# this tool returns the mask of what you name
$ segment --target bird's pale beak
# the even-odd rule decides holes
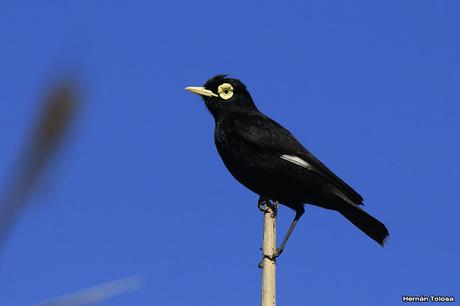
[[[203,87],[186,87],[185,90],[189,91],[196,94],[203,96],[212,97],[218,97],[218,95],[214,93],[210,90],[206,89]]]

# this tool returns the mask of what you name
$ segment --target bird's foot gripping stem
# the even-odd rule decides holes
[[[276,217],[278,210],[278,201],[270,201],[269,199],[261,197],[258,202],[258,207],[260,211],[265,213],[268,209],[272,209],[272,213],[271,217]]]
[[[279,257],[283,251],[283,249],[277,248],[274,254],[269,255],[267,254],[263,254],[263,256],[260,262],[259,261],[258,267],[262,269],[264,266],[263,267],[264,261],[264,259],[267,258],[267,259],[276,263],[277,256],[278,257]]]

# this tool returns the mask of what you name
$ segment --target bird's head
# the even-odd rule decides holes
[[[206,106],[211,113],[216,118],[223,114],[237,112],[258,111],[246,87],[239,79],[229,78],[225,75],[218,75],[208,80],[202,87],[186,87],[186,90],[198,94],[204,99]]]

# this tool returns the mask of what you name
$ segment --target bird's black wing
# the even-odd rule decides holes
[[[258,147],[260,151],[276,155],[278,158],[284,155],[295,156],[303,160],[309,164],[308,170],[313,171],[322,177],[337,190],[338,195],[343,198],[344,196],[354,204],[362,204],[363,198],[354,190],[330,170],[312,154],[286,129],[276,122],[261,113],[252,113],[239,116],[235,119],[234,123],[237,133],[248,142]]]

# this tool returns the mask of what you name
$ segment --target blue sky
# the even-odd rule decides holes
[[[0,2],[0,190],[4,192],[8,177],[33,125],[44,89],[68,71],[79,77],[86,99],[65,147],[48,170],[25,211],[16,222],[0,256],[0,305],[29,305],[129,275],[138,275],[144,284],[140,290],[107,300],[103,305],[256,305],[260,297],[259,249],[262,236],[262,216],[256,207],[257,196],[238,184],[225,169],[215,149],[213,139],[214,122],[199,98],[182,90],[185,86],[200,85],[216,73],[227,73],[244,81],[261,110],[291,130],[306,147],[364,196],[366,210],[384,222],[391,232],[388,247],[381,248],[338,214],[309,205],[278,264],[278,301],[280,305],[397,305],[403,294],[439,294],[460,296],[459,184],[460,76],[460,5],[458,1],[294,1],[285,6],[273,1],[260,4],[237,0],[220,3],[213,1],[117,1],[4,1]],[[279,236],[285,232],[294,212],[282,207],[279,218]]]

